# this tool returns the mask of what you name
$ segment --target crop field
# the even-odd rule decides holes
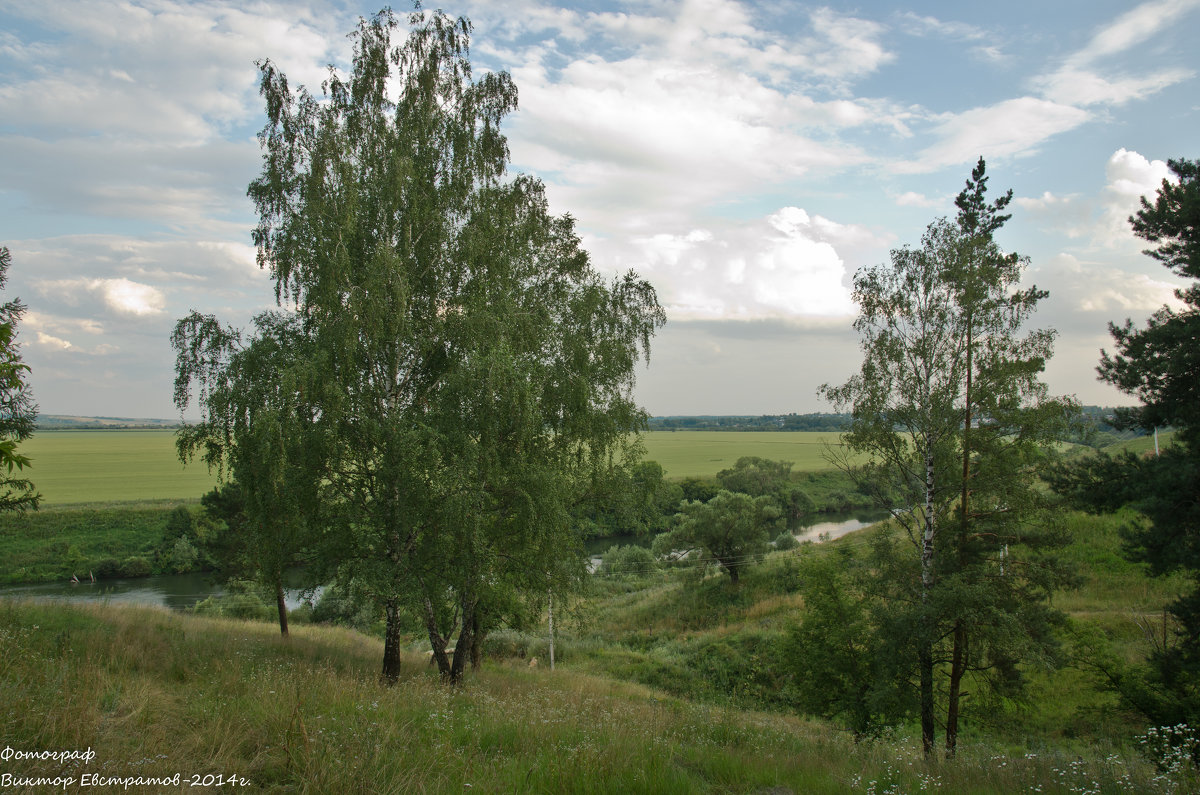
[[[806,472],[833,468],[826,456],[829,448],[839,446],[841,434],[834,432],[753,432],[696,431],[652,431],[643,435],[647,451],[646,458],[661,463],[668,478],[713,477],[720,470],[731,467],[742,456],[756,456],[774,460],[792,461],[795,471]]]
[[[86,503],[195,499],[215,485],[217,479],[199,462],[184,467],[176,457],[173,430],[40,430],[19,448],[34,461],[29,475],[43,495],[47,506]],[[770,432],[658,431],[644,434],[648,458],[660,462],[669,478],[710,477],[734,464],[740,456],[754,456],[794,462],[796,471],[813,471],[831,468],[825,456],[828,445],[838,445],[838,433]]]
[[[43,496],[45,505],[160,500],[197,499],[216,484],[216,477],[199,461],[185,467],[176,456],[173,430],[42,430],[20,445],[19,451],[32,459],[32,468],[25,471]]]

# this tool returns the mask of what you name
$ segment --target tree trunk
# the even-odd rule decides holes
[[[471,666],[473,671],[478,672],[481,668],[483,648],[483,644],[487,633],[482,630],[478,607],[473,620],[471,652]]]
[[[920,716],[923,750],[926,758],[932,758],[935,740],[933,680],[932,620],[928,613],[929,594],[933,586],[933,562],[935,529],[934,502],[935,473],[932,440],[926,436],[925,446],[926,481],[925,486],[925,509],[921,557],[921,622],[918,652],[918,662],[920,681]]]
[[[451,684],[456,685],[461,683],[467,659],[473,654],[474,640],[474,630],[476,625],[475,614],[477,600],[469,597],[461,600],[462,612],[462,629],[456,645],[448,679]]]
[[[423,604],[426,626],[430,641],[433,658],[436,661],[442,680],[450,680],[451,666],[446,651],[446,639],[441,634],[437,625],[436,616],[430,599],[427,594],[423,599]]]
[[[955,757],[960,709],[961,682],[965,672],[967,660],[966,648],[967,644],[967,635],[965,625],[960,621],[955,624],[953,635],[953,645],[949,685],[947,718],[945,740],[946,754],[947,760]]]
[[[381,676],[381,683],[390,686],[395,685],[399,678],[400,670],[400,633],[399,600],[395,597],[389,597],[385,603],[386,626],[385,631],[385,643]]]
[[[957,551],[960,570],[966,565],[965,548],[969,534],[969,522],[970,434],[972,423],[973,346],[973,325],[969,308],[967,312],[966,349],[965,413],[962,442],[962,477],[960,507],[961,525]],[[960,709],[960,695],[961,681],[965,672],[967,633],[964,623],[960,619],[955,622],[953,633],[953,642],[948,699],[945,743],[947,759],[955,756]]]
[[[285,596],[282,579],[277,577],[275,583],[275,587],[279,621],[281,634],[284,638],[289,636],[288,625],[288,620]]]
[[[933,665],[932,642],[927,638],[922,638],[918,652],[918,661],[920,680],[920,718],[922,734],[922,744],[924,756],[928,761],[934,757],[935,735],[933,680]]]

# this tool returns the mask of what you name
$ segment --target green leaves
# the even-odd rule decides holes
[[[569,587],[583,575],[568,509],[595,474],[623,458],[646,416],[632,401],[633,369],[665,318],[652,287],[631,273],[608,283],[593,270],[569,217],[551,216],[541,182],[527,176],[507,177],[508,147],[499,125],[517,106],[517,90],[506,73],[472,77],[468,20],[416,10],[404,41],[392,42],[401,26],[388,10],[359,23],[350,75],[331,71],[321,97],[295,89],[269,60],[259,64],[268,122],[260,134],[264,169],[248,190],[260,216],[254,235],[260,264],[275,278],[276,299],[296,312],[261,315],[248,338],[201,315],[183,319],[177,331],[177,402],[184,406],[195,383],[208,413],[203,424],[180,437],[181,452],[203,450],[210,461],[232,463],[247,498],[265,524],[287,514],[285,503],[307,505],[328,529],[320,538],[321,558],[359,580],[395,613],[401,598],[426,617],[435,648],[452,630],[496,625],[476,612],[516,603],[510,595]]]
[[[851,469],[859,479],[873,482],[875,493],[886,495],[910,553],[906,561],[890,543],[877,548],[879,603],[887,606],[888,617],[876,617],[876,631],[897,641],[916,662],[925,751],[932,753],[934,688],[935,662],[948,662],[947,751],[954,753],[962,678],[973,675],[983,687],[1017,683],[1017,661],[1051,657],[1053,612],[1042,608],[1049,591],[1067,581],[1065,573],[1036,559],[1042,548],[1051,549],[1063,539],[1041,528],[1043,503],[1034,485],[1049,446],[1066,432],[1075,401],[1050,397],[1039,377],[1052,351],[1054,331],[1024,331],[1045,291],[1017,288],[1026,260],[1000,249],[991,235],[1005,223],[1012,192],[988,203],[982,158],[956,200],[957,222],[938,220],[928,226],[920,247],[893,250],[890,265],[865,269],[854,276],[855,299],[862,309],[856,323],[865,357],[859,373],[839,387],[822,386],[823,394],[853,417],[845,442],[852,451],[870,456],[868,464]]]
[[[771,537],[782,529],[781,512],[774,497],[769,495],[756,497],[743,493],[723,490],[707,502],[687,501],[681,503],[676,528],[655,538],[654,551],[661,556],[675,551],[699,549],[712,560],[718,563],[736,585],[738,581],[740,569],[749,565],[767,551]]]
[[[11,476],[15,470],[22,470],[31,465],[31,460],[17,451],[17,445],[32,435],[37,415],[37,407],[25,378],[31,370],[22,361],[16,338],[16,326],[27,308],[17,299],[0,304],[0,462],[9,476],[0,478],[0,511],[21,511],[38,508],[41,497],[32,482],[26,479]],[[12,258],[8,248],[0,246],[0,289],[4,288]]]

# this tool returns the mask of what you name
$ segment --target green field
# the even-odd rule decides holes
[[[216,478],[199,462],[184,467],[176,456],[173,430],[74,430],[52,431],[42,430],[20,445],[20,452],[30,457],[33,463],[28,475],[43,496],[45,505],[154,500],[197,499],[216,484]]]
[[[667,476],[672,478],[695,477],[714,477],[718,471],[732,466],[742,456],[755,456],[775,460],[793,461],[795,471],[805,472],[833,468],[826,456],[828,448],[839,444],[841,434],[832,432],[732,432],[710,431],[653,431],[643,434],[647,451],[646,458],[662,465]]]
[[[184,467],[176,457],[173,430],[42,430],[21,445],[21,451],[34,461],[29,475],[44,497],[44,505],[155,500],[196,499],[217,482],[200,462]],[[656,431],[644,434],[648,458],[661,463],[668,477],[712,477],[720,470],[732,466],[740,456],[755,456],[793,462],[797,471],[812,471],[831,468],[824,456],[827,444],[837,444],[839,433]]]

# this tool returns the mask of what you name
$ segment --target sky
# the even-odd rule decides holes
[[[567,4],[529,0],[445,2],[444,11],[471,18],[473,69],[510,72],[519,90],[519,110],[505,120],[513,167],[544,180],[554,213],[571,213],[597,270],[614,275],[631,269],[652,282],[669,317],[637,375],[636,397],[652,415],[801,413],[831,410],[816,389],[845,381],[861,363],[850,287],[857,269],[888,262],[891,249],[918,243],[929,222],[954,213],[953,201],[979,157],[986,158],[991,196],[1013,189],[1012,218],[996,237],[1001,246],[1030,258],[1024,281],[1049,291],[1032,324],[1060,332],[1044,378],[1054,394],[1075,394],[1084,404],[1123,405],[1133,401],[1095,379],[1100,349],[1111,346],[1107,322],[1143,321],[1181,285],[1130,232],[1127,218],[1168,176],[1167,159],[1200,157],[1200,0],[1008,2],[871,2],[834,6],[778,0],[656,0]],[[275,302],[272,283],[256,265],[251,233],[257,219],[245,189],[263,167],[257,133],[266,123],[255,61],[269,57],[296,83],[318,92],[329,67],[348,69],[351,30],[377,7],[350,2],[225,2],[221,0],[0,0],[0,240],[13,254],[5,300],[18,296],[29,308],[17,332],[42,413],[173,418],[171,328],[193,308],[240,327]]]

